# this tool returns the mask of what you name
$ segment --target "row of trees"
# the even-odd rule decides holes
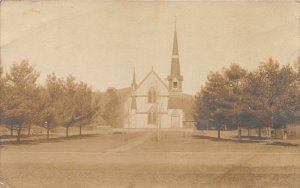
[[[205,84],[197,94],[194,111],[194,115],[199,125],[203,125],[213,127],[218,131],[218,138],[220,138],[220,130],[224,127],[238,130],[238,135],[241,139],[241,128],[258,128],[260,138],[262,128],[266,127],[270,129],[279,128],[286,128],[287,124],[298,122],[300,119],[300,57],[294,65],[284,65],[282,66],[271,58],[267,61],[262,63],[253,71],[248,71],[233,63],[229,68],[225,68],[220,72],[211,72],[208,76]]]
[[[69,127],[75,125],[79,127],[79,134],[81,134],[81,126],[91,120],[94,114],[98,111],[99,105],[99,98],[93,97],[92,88],[85,83],[81,82],[76,82],[74,76],[68,76],[66,79],[57,77],[54,73],[48,75],[44,85],[38,85],[37,80],[39,77],[39,73],[35,71],[34,67],[29,64],[27,60],[23,60],[20,64],[13,64],[9,72],[4,75],[3,70],[0,63],[0,124],[4,125],[10,128],[12,136],[14,129],[17,133],[17,141],[20,142],[21,130],[28,127],[28,134],[30,134],[31,125],[37,125],[46,129],[47,131],[47,138],[49,138],[49,133],[54,127],[61,126],[66,127],[66,136],[68,136]]]

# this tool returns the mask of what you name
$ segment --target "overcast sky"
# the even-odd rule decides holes
[[[1,56],[3,65],[6,71],[14,63],[27,58],[41,74],[39,82],[43,83],[47,74],[54,72],[60,76],[74,75],[78,79],[92,85],[95,90],[104,91],[107,87],[112,86],[117,88],[128,87],[132,79],[133,68],[135,67],[137,80],[141,82],[153,65],[155,71],[165,80],[170,70],[175,14],[177,18],[177,25],[181,70],[184,77],[183,88],[184,92],[194,94],[205,83],[208,72],[219,70],[233,62],[237,63],[248,69],[254,69],[261,61],[265,61],[271,56],[283,64],[295,61],[299,53],[299,20],[297,20],[299,11],[299,4],[294,1],[244,2],[240,1],[230,2],[179,1],[175,2],[147,1],[142,2],[53,0],[43,1],[7,1],[1,2]]]

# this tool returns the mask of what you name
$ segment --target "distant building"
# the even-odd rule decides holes
[[[185,121],[185,117],[183,109],[183,96],[182,89],[183,77],[180,70],[179,53],[178,49],[177,34],[176,27],[174,33],[173,46],[172,59],[171,64],[171,68],[169,76],[167,77],[168,83],[164,82],[153,69],[152,69],[138,85],[136,82],[135,73],[134,71],[133,77],[133,81],[131,85],[131,96],[128,102],[127,110],[128,110],[129,117],[125,123],[124,127],[135,128],[154,128],[158,127],[165,128],[183,128],[183,122]]]

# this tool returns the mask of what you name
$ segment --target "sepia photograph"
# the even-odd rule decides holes
[[[91,0],[0,0],[0,188],[291,188],[300,188],[300,0]]]

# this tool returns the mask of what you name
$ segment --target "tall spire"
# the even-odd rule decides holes
[[[178,48],[177,35],[177,29],[176,22],[176,18],[175,16],[175,21],[174,25],[175,25],[174,31],[173,46],[173,51],[172,55],[173,57],[178,56],[179,56]]]
[[[177,78],[178,80],[182,80],[182,77],[180,71],[179,55],[178,44],[177,37],[176,20],[175,22],[175,26],[174,33],[173,44],[172,59],[171,66],[171,70],[170,74],[169,79]]]
[[[132,88],[135,89],[136,89],[137,85],[136,82],[135,73],[135,69],[134,67],[133,79],[132,84]]]
[[[182,85],[183,77],[181,74],[180,70],[179,53],[178,46],[177,33],[176,22],[176,18],[175,20],[175,24],[173,42],[173,48],[172,52],[171,69],[169,77],[168,75],[169,86],[169,90],[171,91],[175,91],[177,92],[182,90]]]

